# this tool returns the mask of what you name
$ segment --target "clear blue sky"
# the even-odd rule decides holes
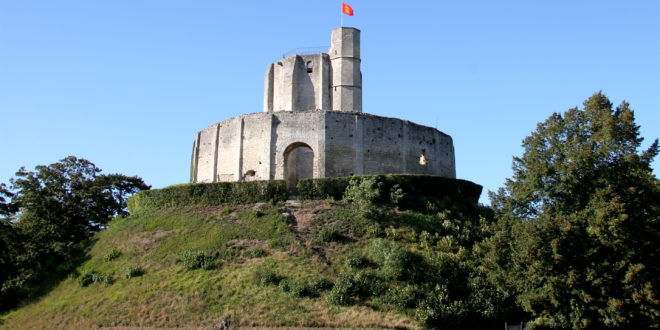
[[[156,188],[188,181],[191,148],[196,132],[226,118],[262,110],[263,78],[266,66],[292,48],[329,45],[330,31],[340,23],[340,1],[319,0],[243,1],[169,1],[165,0],[59,1],[0,0],[0,131],[2,135],[0,182],[7,182],[19,167],[49,164],[70,155],[86,158],[107,172],[137,175]],[[511,156],[522,154],[521,141],[553,112],[561,112],[580,104],[600,89],[615,103],[630,101],[647,147],[660,133],[660,1],[543,1],[382,1],[349,0],[355,11],[355,17],[344,16],[344,25],[361,29],[364,112],[405,119],[437,128],[453,137],[456,151],[457,176],[484,185],[486,190],[497,190],[511,174]]]

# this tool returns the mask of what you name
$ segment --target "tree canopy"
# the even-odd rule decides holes
[[[523,143],[524,151],[522,157],[514,157],[512,178],[496,193],[491,194],[492,205],[500,224],[500,232],[490,239],[491,251],[501,274],[491,276],[505,292],[515,297],[519,305],[531,315],[534,325],[557,328],[644,327],[657,324],[660,320],[660,265],[657,261],[660,254],[660,184],[652,172],[651,162],[658,152],[657,140],[645,151],[639,152],[642,140],[634,120],[634,113],[625,101],[614,109],[606,96],[598,92],[585,101],[583,109],[573,108],[562,114],[556,113],[538,125],[536,129]]]
[[[0,278],[0,308],[12,305],[10,298],[16,299],[18,292],[26,289],[30,282],[35,282],[55,266],[70,259],[73,248],[96,232],[100,230],[115,216],[126,214],[126,199],[136,192],[150,188],[138,177],[131,177],[119,174],[101,174],[101,170],[88,160],[69,156],[56,163],[36,166],[33,172],[20,167],[9,186],[0,184],[0,245],[4,252],[0,259],[3,274]]]

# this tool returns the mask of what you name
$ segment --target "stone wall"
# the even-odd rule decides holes
[[[264,112],[279,112],[283,111],[294,112],[314,110],[328,110],[352,112],[362,112],[362,77],[360,69],[360,31],[354,28],[337,28],[332,31],[331,38],[331,46],[328,53],[305,55],[292,55],[269,65],[266,71],[264,83]]]
[[[191,182],[217,182],[227,181],[285,179],[287,156],[298,147],[309,147],[312,151],[311,162],[307,157],[305,162],[312,164],[310,169],[298,168],[296,173],[307,173],[308,169],[314,177],[333,177],[366,174],[427,174],[455,178],[454,150],[451,137],[433,128],[394,118],[389,118],[366,114],[329,111],[307,111],[303,112],[279,112],[250,114],[232,118],[211,126],[198,133],[193,149]]]

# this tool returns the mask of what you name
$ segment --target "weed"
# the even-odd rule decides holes
[[[326,297],[327,303],[331,305],[337,305],[341,306],[350,305],[353,300],[352,298],[355,290],[355,286],[352,278],[350,275],[341,273],[335,282],[333,287]]]
[[[114,281],[111,275],[105,274],[100,272],[92,271],[84,271],[78,279],[78,283],[80,287],[86,287],[92,284],[97,283],[102,283],[108,285],[113,283]]]
[[[346,256],[345,263],[348,268],[355,269],[365,268],[365,267],[369,266],[369,261],[366,257],[362,255],[362,253],[356,250],[353,250]]]
[[[373,270],[361,270],[353,275],[353,289],[356,294],[363,297],[367,297],[378,296],[382,294],[385,290],[383,283],[383,279],[378,276]]]
[[[258,258],[266,256],[268,253],[262,248],[257,247],[243,252],[243,256],[246,258]]]
[[[395,184],[391,187],[390,192],[390,201],[392,205],[397,206],[398,206],[405,196],[405,194],[403,190],[399,184]]]
[[[236,210],[232,207],[224,207],[219,213],[220,216],[226,216],[230,214]]]
[[[363,209],[367,209],[373,206],[380,197],[381,193],[382,182],[379,182],[377,177],[366,176],[361,178],[355,177],[351,178],[344,194],[344,199],[350,202],[354,202]]]
[[[216,262],[215,257],[203,251],[195,250],[187,250],[180,254],[180,259],[179,259],[188,270],[200,269],[204,269],[206,270],[214,268],[216,266]]]
[[[128,267],[127,267],[124,273],[125,278],[128,279],[132,278],[133,277],[138,277],[143,275],[144,274],[144,270],[140,267],[139,266],[135,266],[135,267],[130,266]]]
[[[332,287],[332,283],[326,279],[321,277],[313,277],[308,279],[298,280],[282,280],[279,284],[280,289],[294,297],[314,297],[318,296],[320,292]]]
[[[254,279],[260,286],[275,285],[279,284],[283,279],[282,277],[277,274],[274,270],[261,268],[254,273]]]
[[[424,298],[424,291],[419,286],[415,285],[406,285],[402,287],[397,287],[389,288],[382,298],[383,302],[388,304],[393,305],[401,309],[410,308],[414,308],[420,300]]]
[[[370,257],[380,266],[381,275],[385,278],[390,279],[403,279],[409,273],[414,256],[414,255],[405,248],[392,241],[384,239],[375,239],[369,244],[368,249]]]
[[[318,236],[318,240],[322,242],[329,242],[338,241],[341,237],[342,236],[338,228],[331,226],[327,227],[324,227],[319,231]]]
[[[116,248],[112,248],[108,253],[103,256],[103,260],[106,262],[112,261],[113,260],[121,256],[122,253],[121,250],[120,250]]]

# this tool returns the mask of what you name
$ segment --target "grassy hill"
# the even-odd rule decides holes
[[[144,203],[134,209],[131,215],[113,220],[107,229],[96,235],[84,263],[71,275],[43,297],[2,316],[2,328],[180,327],[211,328],[225,318],[240,326],[288,327],[418,328],[440,324],[482,322],[495,313],[485,307],[483,276],[470,260],[477,247],[474,243],[487,234],[489,223],[480,208],[468,203],[460,208],[444,199],[430,197],[422,208],[402,210],[393,203],[376,203],[378,196],[389,195],[394,201],[405,197],[405,192],[388,189],[368,182],[360,186],[354,185],[354,197],[346,201],[336,201],[332,198],[287,203],[282,201],[221,205],[215,205],[211,202],[182,205]],[[144,199],[151,192],[134,198]]]

